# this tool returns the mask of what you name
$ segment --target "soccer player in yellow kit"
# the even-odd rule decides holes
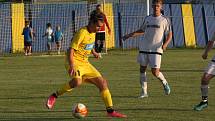
[[[90,17],[88,25],[80,29],[75,35],[71,43],[71,45],[68,54],[68,71],[72,79],[61,88],[59,89],[48,98],[46,106],[49,109],[53,108],[54,104],[55,104],[56,98],[73,89],[81,85],[82,83],[87,82],[95,85],[99,88],[101,95],[102,98],[105,104],[107,112],[107,115],[111,117],[126,117],[126,115],[120,113],[115,111],[113,108],[112,100],[110,91],[109,91],[107,82],[95,68],[89,63],[88,59],[88,55],[92,53],[95,57],[99,58],[99,54],[94,51],[95,35],[96,31],[104,24],[104,20],[101,14],[94,14],[94,15]]]

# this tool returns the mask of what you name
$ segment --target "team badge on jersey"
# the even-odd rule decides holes
[[[86,44],[86,45],[84,49],[87,50],[92,50],[94,46],[94,42],[90,44]]]

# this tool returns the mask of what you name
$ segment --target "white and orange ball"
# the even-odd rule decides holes
[[[88,113],[88,109],[87,108],[84,104],[80,103],[76,104],[73,106],[72,113],[75,118],[80,118],[78,119],[86,117]]]

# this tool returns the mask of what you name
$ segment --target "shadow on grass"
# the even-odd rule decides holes
[[[199,69],[165,69],[160,71],[164,72],[203,72],[203,70]]]
[[[87,118],[79,119],[73,118],[73,116],[69,117],[60,116],[58,117],[30,117],[14,118],[3,118],[4,121],[62,121],[66,120],[69,121],[67,120],[72,121],[70,120],[75,121],[81,121],[79,120],[84,121],[82,120],[86,121],[90,121],[103,120],[109,120],[109,117],[96,117],[88,116]]]
[[[171,111],[169,112],[174,111],[182,112],[186,111],[189,112],[194,110],[188,109],[181,109],[177,108],[179,109],[175,108],[124,108],[119,110],[126,111]]]
[[[0,97],[0,100],[15,100],[18,99],[16,100],[29,99],[46,99],[49,97],[47,96],[48,97],[43,96],[40,96],[36,97]],[[89,96],[86,95],[82,96],[67,96],[59,97],[63,99],[64,98],[84,98],[82,97],[86,98],[84,97],[89,98],[102,98],[99,96]],[[111,96],[114,98],[137,98],[137,96]]]
[[[171,111],[169,112],[174,111],[182,112],[186,111],[189,112],[194,110],[189,109],[185,109],[173,108],[121,108],[116,110],[125,111]],[[22,114],[27,113],[25,114],[32,113],[44,113],[42,114],[47,113],[68,113],[72,111],[68,110],[47,110],[49,109],[45,110],[31,111],[0,111],[0,113],[24,113]],[[93,109],[89,110],[89,112],[104,112],[107,110],[95,109],[91,110]]]
[[[6,121],[8,120],[9,121],[59,121],[70,120],[81,121],[79,120],[81,119],[75,119],[75,118],[71,116],[73,115],[69,116],[61,116],[57,117],[56,113],[71,113],[71,111],[65,110],[54,110],[50,111],[33,111],[29,112],[13,111],[0,111],[0,113],[14,113],[29,114],[33,115],[37,113],[39,113],[43,114],[43,115],[42,117],[29,116],[19,117],[1,118],[2,119]],[[193,111],[189,109],[185,109],[169,108],[126,108],[122,109],[118,109],[126,114],[126,112],[133,111],[131,112],[136,111],[140,112],[145,111],[156,111],[161,112],[159,111],[172,112],[189,112]],[[87,116],[86,118],[82,119],[81,120],[89,121],[106,120],[110,120],[110,118],[105,115],[101,115],[97,116]],[[89,112],[105,112],[105,110],[89,110]],[[128,120],[132,118],[132,115],[129,119],[129,117],[126,119],[122,119],[122,121],[130,121]],[[45,113],[45,115],[47,115],[48,116],[44,116]],[[52,114],[53,113],[55,114]],[[51,117],[52,116],[54,117]]]
[[[106,120],[110,120],[110,117],[107,117],[105,111],[106,110],[88,110],[91,112],[104,112],[104,115],[92,116],[88,116],[85,118],[81,119],[77,119],[73,117],[71,111],[61,110],[55,111],[51,110],[53,111],[33,111],[29,112],[13,111],[0,111],[0,115],[2,113],[10,113],[12,116],[14,112],[15,113],[19,115],[25,115],[25,116],[20,116],[6,117],[1,117],[0,120],[9,121],[65,121],[63,120],[70,121],[78,121],[82,120],[87,121],[91,121]],[[69,113],[72,115],[68,115],[66,116],[61,114],[66,114],[64,113]],[[32,116],[36,114],[41,114],[41,116]],[[26,116],[27,113],[27,115],[29,115],[30,116]],[[55,114],[58,113],[58,115]],[[123,121],[125,121],[124,119]]]
[[[162,72],[202,72],[205,70],[197,69],[161,69]],[[137,71],[137,69],[123,69],[124,72],[130,72]],[[121,71],[121,69],[115,69],[115,71]]]
[[[44,110],[32,111],[0,111],[0,113],[23,113],[24,114],[33,113],[37,114],[38,113],[44,113],[42,114],[49,113],[71,113],[71,110],[50,110],[46,109],[48,110]],[[89,112],[104,112],[107,110],[89,110]]]

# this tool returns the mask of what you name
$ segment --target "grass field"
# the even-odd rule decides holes
[[[211,121],[215,120],[215,95],[214,80],[211,81],[209,93],[209,106],[205,111],[197,112],[192,110],[193,106],[200,102],[200,78],[202,74],[202,70],[206,67],[209,60],[205,61],[201,60],[202,49],[176,49],[172,50],[168,50],[163,56],[162,65],[162,72],[166,77],[172,89],[169,96],[164,95],[162,87],[159,81],[148,71],[148,77],[149,83],[148,88],[149,94],[149,98],[145,99],[137,99],[140,90],[139,81],[139,66],[136,62],[136,51],[110,51],[108,55],[104,55],[102,59],[98,60],[91,58],[90,60],[97,68],[109,81],[109,86],[111,91],[114,104],[116,109],[123,113],[127,114],[129,118],[123,119],[113,119],[106,117],[105,108],[96,87],[89,84],[85,84],[69,93],[57,99],[56,105],[53,110],[49,110],[44,107],[44,103],[49,95],[69,79],[64,68],[64,56],[37,57],[39,56],[27,57],[22,56],[14,57],[0,57],[0,120],[21,121],[66,121],[77,120],[79,119],[74,119],[71,113],[72,105],[78,102],[84,103],[88,107],[89,111],[88,117],[81,120],[92,121],[107,121],[111,120],[130,121]],[[215,51],[213,50],[210,54],[209,59]]]

